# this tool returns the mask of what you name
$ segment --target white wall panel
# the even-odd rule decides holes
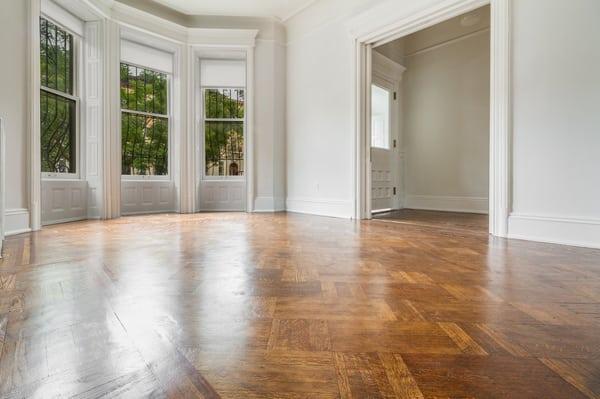
[[[172,181],[160,181],[156,180],[152,181],[146,180],[123,180],[121,184],[121,213],[125,215],[166,212],[175,212],[175,187]]]
[[[87,182],[83,180],[51,179],[43,179],[41,184],[42,202],[42,224],[45,225],[85,219],[87,218],[87,197],[88,191]]]

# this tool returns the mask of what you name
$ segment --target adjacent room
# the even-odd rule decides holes
[[[433,226],[488,233],[488,221],[490,106],[490,6],[485,6],[374,48],[373,53],[371,105],[372,109],[371,139],[371,161],[372,165],[371,196],[373,217],[378,220]]]
[[[0,398],[180,398],[267,399],[600,398],[600,133],[600,2],[593,0],[0,0],[0,277]]]

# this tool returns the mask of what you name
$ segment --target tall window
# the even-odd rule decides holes
[[[40,54],[41,82],[40,105],[41,127],[41,171],[48,175],[61,174],[77,174],[77,117],[78,99],[75,86],[74,37],[69,33],[46,19],[40,18]]]
[[[238,88],[205,88],[203,92],[204,106],[205,176],[243,176],[244,172],[244,118],[245,106],[244,89]]]
[[[168,175],[169,126],[168,87],[168,79],[167,74],[125,63],[121,63],[120,72],[120,81],[122,121],[121,125],[122,157],[122,175],[136,176],[163,176]]]

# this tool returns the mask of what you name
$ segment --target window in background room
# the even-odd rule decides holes
[[[205,176],[244,176],[244,132],[245,92],[244,88],[203,88],[204,108],[204,133],[205,165]]]
[[[46,176],[76,176],[78,157],[78,119],[79,97],[77,96],[74,39],[72,34],[44,18],[40,18],[40,76],[41,82],[40,104],[41,150],[41,171]]]
[[[120,72],[121,112],[122,176],[167,176],[169,172],[169,112],[168,89],[168,74],[126,63],[121,63]]]
[[[386,149],[390,149],[390,98],[391,92],[376,85],[372,85],[371,103],[372,111],[371,133],[372,137],[371,142],[371,146],[377,148]]]

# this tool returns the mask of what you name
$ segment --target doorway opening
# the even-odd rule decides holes
[[[485,5],[373,48],[371,53],[370,118],[370,206],[372,219],[433,227],[488,232],[490,141],[490,5]]]

